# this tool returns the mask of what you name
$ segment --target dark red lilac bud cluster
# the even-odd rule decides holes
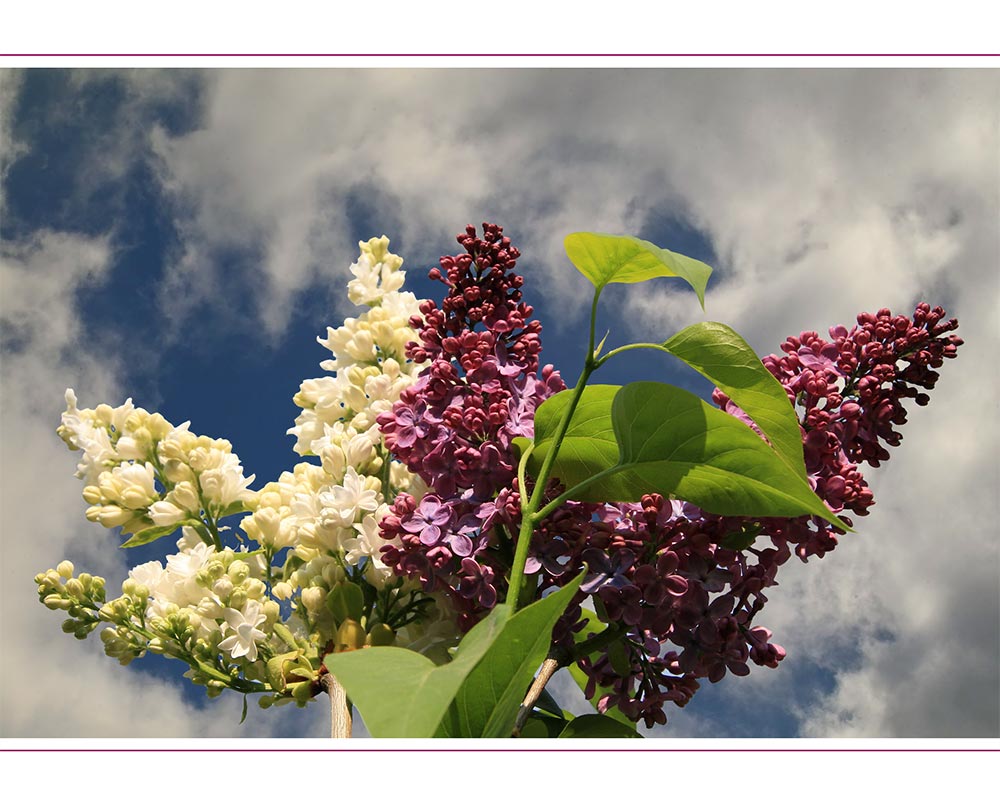
[[[427,589],[450,589],[459,604],[470,612],[492,607],[497,602],[499,573],[485,553],[498,540],[492,527],[498,518],[508,520],[520,509],[516,493],[509,490],[516,473],[512,438],[533,435],[534,411],[543,400],[566,386],[550,365],[538,372],[541,324],[531,318],[532,308],[522,300],[523,278],[514,271],[519,252],[496,224],[484,224],[481,239],[471,225],[457,238],[465,252],[442,258],[440,268],[431,269],[430,276],[449,287],[440,308],[432,301],[425,301],[411,322],[421,340],[408,346],[408,358],[431,362],[415,383],[404,391],[392,410],[377,418],[388,448],[434,491],[418,503],[409,495],[400,495],[382,524],[383,536],[396,542],[385,549],[384,561],[402,575],[419,578]]]
[[[786,651],[770,641],[772,632],[751,622],[767,601],[764,589],[775,584],[777,569],[793,555],[821,557],[836,546],[838,530],[818,518],[745,518],[713,516],[685,503],[647,496],[640,506],[607,506],[599,520],[551,537],[538,548],[549,584],[577,568],[585,561],[595,571],[585,584],[603,608],[602,621],[626,625],[625,637],[614,647],[581,663],[591,678],[591,696],[598,685],[610,688],[600,706],[616,705],[626,714],[647,724],[665,723],[664,703],[671,701],[683,707],[697,689],[699,678],[718,682],[726,673],[749,674],[749,663],[776,668]],[[763,358],[764,365],[781,381],[800,415],[807,472],[817,493],[833,511],[866,515],[874,497],[857,467],[862,462],[875,466],[890,457],[885,445],[896,446],[902,437],[893,427],[906,422],[905,399],[925,406],[930,398],[920,390],[933,388],[944,359],[955,357],[963,340],[949,333],[958,327],[955,319],[945,320],[943,310],[921,303],[910,320],[884,309],[875,314],[860,314],[856,328],[832,327],[829,342],[809,331],[782,344],[783,355]],[[754,424],[718,389],[712,397],[728,411]],[[767,548],[754,547],[762,536],[771,542]]]

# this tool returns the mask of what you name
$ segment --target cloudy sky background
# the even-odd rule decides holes
[[[66,557],[117,585],[129,567],[114,534],[84,520],[74,460],[54,434],[67,385],[89,406],[126,398],[204,433],[228,438],[260,484],[296,461],[286,430],[297,412],[290,398],[325,355],[313,338],[349,313],[344,287],[358,240],[385,233],[406,260],[408,286],[421,296],[437,291],[421,277],[467,223],[497,220],[520,246],[544,335],[545,357],[572,379],[579,367],[588,288],[562,254],[562,236],[579,229],[636,234],[716,265],[703,317],[732,324],[763,355],[789,334],[852,321],[857,312],[886,306],[907,314],[923,298],[959,317],[966,344],[945,367],[929,408],[914,410],[891,463],[868,475],[878,504],[825,560],[788,564],[761,619],[790,653],[780,668],[705,687],[658,737],[997,737],[1000,731],[1000,577],[997,350],[1000,345],[1000,80],[996,72],[968,70],[595,70],[0,71],[2,306],[0,594],[0,736],[321,736],[327,731],[325,707],[258,712],[238,727],[241,700],[232,694],[210,702],[169,664],[142,660],[125,670],[104,656],[96,636],[83,644],[59,632],[60,617],[37,603],[31,576]],[[703,316],[691,294],[666,280],[605,295],[602,325],[613,330],[608,344],[665,337]],[[602,383],[653,377],[706,390],[665,361],[646,357],[608,367]]]

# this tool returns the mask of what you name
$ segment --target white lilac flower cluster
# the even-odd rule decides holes
[[[379,523],[397,493],[405,491],[419,499],[425,491],[422,482],[389,456],[376,420],[416,378],[422,366],[406,359],[406,344],[418,338],[408,321],[419,312],[419,300],[403,290],[402,259],[388,251],[387,237],[364,242],[348,288],[350,300],[368,308],[319,340],[334,356],[320,365],[334,374],[304,381],[294,400],[303,410],[288,433],[296,437],[295,452],[319,458],[319,464],[304,462],[253,492],[229,441],[194,435],[187,423],[177,426],[128,402],[117,408],[79,409],[72,389],[66,392],[67,409],[57,432],[71,449],[83,452],[76,475],[84,480],[88,519],[133,535],[124,545],[141,545],[183,529],[176,554],[132,568],[117,600],[105,601],[104,580],[84,573],[76,577],[68,561],[35,577],[41,599],[49,608],[67,611],[63,629],[83,639],[101,623],[105,651],[125,665],[148,651],[186,660],[191,669],[185,674],[214,694],[224,689],[275,694],[261,703],[295,700],[302,705],[317,692],[321,660],[327,652],[395,642],[432,653],[455,641],[453,619],[442,616],[447,605],[396,576],[381,560]],[[220,520],[243,513],[238,530],[221,525]],[[236,550],[223,542],[232,535],[240,541]]]
[[[175,526],[187,523],[208,529],[204,522],[209,520],[212,528],[219,518],[241,510],[252,494],[248,488],[255,476],[244,477],[241,463],[227,440],[195,435],[189,429],[189,421],[175,427],[161,415],[133,406],[131,399],[115,409],[104,403],[93,409],[78,409],[74,391],[66,390],[67,407],[57,432],[71,450],[83,452],[76,475],[86,483],[82,496],[90,505],[86,512],[87,519],[109,528],[120,527],[123,533],[131,534],[155,527]]]

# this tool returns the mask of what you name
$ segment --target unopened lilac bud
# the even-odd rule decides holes
[[[268,599],[262,605],[261,610],[266,619],[265,623],[270,627],[275,623],[280,615],[280,605],[275,601]]]
[[[288,582],[279,582],[272,587],[272,594],[280,600],[288,600],[292,595],[294,591],[293,587]]]
[[[249,599],[258,600],[262,598],[266,593],[266,585],[261,580],[252,578],[245,581],[244,588]]]
[[[70,578],[65,585],[66,593],[73,598],[77,599],[84,595],[84,587],[80,580],[75,578]]]
[[[227,600],[232,593],[234,589],[233,583],[227,575],[215,582],[212,586],[212,592],[223,600]]]
[[[74,567],[73,563],[67,560],[63,560],[56,566],[56,572],[64,579],[68,579],[72,577],[74,572]]]
[[[89,485],[84,488],[82,496],[86,503],[93,505],[97,505],[101,503],[102,497],[99,487],[95,485]]]
[[[228,569],[228,575],[234,584],[241,584],[248,578],[250,570],[249,565],[245,562],[241,560],[235,560],[230,565]]]
[[[241,588],[235,588],[229,598],[229,606],[234,609],[241,609],[247,600],[247,595],[245,589]]]
[[[314,616],[322,609],[325,603],[327,595],[327,591],[320,587],[312,587],[302,590],[301,595],[302,602],[308,612]]]

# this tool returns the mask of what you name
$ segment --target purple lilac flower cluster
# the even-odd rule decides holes
[[[624,625],[624,635],[616,646],[581,662],[590,679],[589,696],[602,687],[601,709],[615,705],[634,720],[643,719],[647,726],[665,722],[664,703],[686,704],[704,677],[715,683],[727,674],[748,675],[750,663],[775,668],[786,652],[771,641],[771,631],[752,622],[767,600],[764,590],[774,584],[778,568],[796,553],[804,562],[811,554],[820,557],[836,547],[838,530],[819,518],[747,518],[714,516],[686,503],[649,495],[638,505],[622,504],[601,506],[590,523],[578,504],[570,504],[546,526],[539,552],[547,583],[554,584],[587,562],[593,572],[582,589],[600,602],[602,621]],[[949,333],[958,327],[955,319],[945,320],[944,310],[921,303],[911,319],[882,310],[875,314],[860,314],[856,328],[832,327],[829,342],[810,331],[789,339],[780,347],[785,355],[764,357],[763,363],[781,381],[800,414],[807,473],[817,493],[833,511],[865,515],[875,500],[857,464],[876,466],[890,456],[885,447],[898,445],[902,437],[893,427],[906,422],[905,399],[924,405],[943,361],[955,357],[963,340]],[[732,414],[747,417],[718,389],[713,398]],[[770,541],[766,548],[753,544],[762,538]]]
[[[523,278],[514,271],[520,253],[497,225],[484,223],[482,238],[471,225],[457,239],[465,252],[441,258],[440,268],[431,269],[430,278],[443,282],[449,290],[440,307],[426,300],[411,322],[421,340],[408,345],[408,358],[432,362],[378,422],[390,451],[434,491],[417,502],[411,495],[400,495],[382,524],[382,536],[396,543],[385,548],[383,560],[400,574],[421,579],[426,589],[450,591],[467,627],[497,602],[503,579],[502,556],[496,549],[503,523],[510,524],[519,513],[519,496],[512,486],[517,471],[511,440],[533,434],[534,411],[543,400],[566,387],[551,365],[538,370],[541,324],[531,318],[534,309],[522,300]]]

